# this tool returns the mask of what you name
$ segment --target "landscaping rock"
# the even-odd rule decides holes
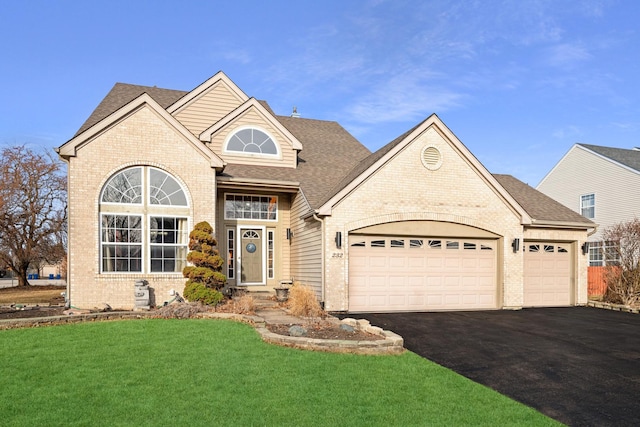
[[[289,335],[295,337],[302,337],[307,335],[307,330],[303,327],[299,325],[294,325],[289,328]]]
[[[347,332],[351,333],[355,332],[355,328],[352,326],[348,324],[341,324],[339,328]]]

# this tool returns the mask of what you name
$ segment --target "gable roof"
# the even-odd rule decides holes
[[[170,114],[175,114],[179,111],[187,107],[209,91],[210,88],[218,84],[222,84],[241,102],[248,100],[248,96],[230,79],[222,71],[218,71],[215,75],[208,79],[197,87],[189,92],[178,100],[170,105],[167,109]]]
[[[530,186],[510,175],[496,174],[492,174],[500,184],[518,203],[529,215],[532,219],[532,224],[537,225],[561,225],[565,226],[571,224],[577,227],[592,228],[596,226],[595,223]]]
[[[283,116],[276,116],[277,120],[302,143],[304,148],[298,155],[298,164],[296,169],[286,168],[252,166],[237,164],[228,164],[220,177],[222,181],[226,179],[262,179],[278,181],[298,182],[300,187],[312,209],[318,208],[327,195],[341,180],[348,173],[361,161],[372,153],[336,122]]]
[[[420,123],[365,159],[352,170],[334,189],[323,202],[318,212],[325,215],[330,214],[332,207],[367,178],[391,159],[406,146],[411,143],[422,133],[433,126],[440,132],[470,165],[505,202],[516,213],[520,215],[522,224],[529,224],[531,220],[527,213],[497,181],[442,121],[436,114],[432,114]]]
[[[56,151],[61,157],[66,158],[75,156],[78,149],[93,140],[97,134],[98,135],[106,129],[134,114],[144,108],[149,108],[155,112],[170,126],[187,141],[193,145],[203,156],[209,160],[211,167],[218,169],[222,169],[224,165],[224,161],[213,152],[207,148],[190,132],[177,120],[171,115],[148,94],[145,92],[108,115],[85,129],[80,131],[71,139],[59,147]]]
[[[289,183],[295,182],[299,185],[312,208],[316,208],[325,197],[348,172],[371,152],[336,122],[275,115],[266,101],[253,101],[249,100],[249,104],[273,115],[278,122],[292,135],[303,148],[298,157],[297,169],[227,164],[220,180],[269,180]],[[75,138],[143,94],[146,94],[165,110],[170,109],[186,100],[193,97],[190,92],[146,86],[117,83],[105,97],[77,132]],[[205,88],[222,77],[219,73],[193,90]]]
[[[615,162],[639,172],[640,172],[640,150],[636,149],[626,149],[584,144],[575,144],[577,145],[609,159]]]
[[[207,142],[211,140],[212,135],[250,109],[256,110],[268,122],[276,128],[290,140],[294,149],[297,150],[302,150],[303,146],[297,138],[289,132],[289,130],[278,121],[270,108],[265,102],[260,102],[254,98],[250,98],[245,102],[236,108],[221,119],[200,133],[199,137],[202,141]]]
[[[187,94],[188,92],[176,90],[172,90],[146,86],[134,85],[117,82],[88,118],[79,129],[74,136],[78,135],[138,97],[146,92],[152,98],[164,109],[165,109]]]
[[[341,193],[356,185],[392,157],[399,150],[432,124],[437,124],[438,128],[465,153],[468,159],[494,188],[523,218],[523,223],[546,224],[567,223],[594,228],[594,223],[509,175],[491,175],[435,114],[430,116],[377,151],[372,153],[358,141],[337,122],[275,115],[266,102],[247,98],[250,104],[271,115],[303,145],[304,149],[299,155],[297,169],[263,166],[253,166],[229,163],[219,177],[221,181],[273,182],[299,186],[312,209],[317,210],[339,199]],[[145,103],[160,111],[167,120],[178,121],[167,111],[187,103],[211,85],[221,79],[237,90],[240,96],[247,96],[224,75],[220,72],[190,92],[145,86],[117,83],[88,118],[72,139],[59,148],[69,150],[80,142],[80,135],[129,104],[129,110]],[[640,151],[618,149],[581,144],[581,146],[629,167],[640,170]],[[215,158],[211,163],[221,162],[220,158],[211,153]],[[203,150],[210,151],[201,144]]]

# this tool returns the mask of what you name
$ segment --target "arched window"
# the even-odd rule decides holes
[[[232,152],[250,154],[258,154],[272,156],[277,156],[279,153],[277,144],[267,133],[257,128],[250,127],[238,130],[229,137],[225,145],[225,151]]]
[[[103,187],[100,199],[101,235],[100,247],[101,259],[101,273],[156,273],[181,272],[186,262],[189,209],[185,191],[176,179],[162,170],[150,167],[131,167],[115,174]]]

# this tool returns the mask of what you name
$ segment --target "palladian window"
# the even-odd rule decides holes
[[[132,167],[117,173],[104,185],[100,199],[101,234],[100,249],[101,264],[100,269],[102,273],[176,273],[181,272],[186,263],[186,257],[188,237],[188,222],[189,210],[186,193],[176,179],[162,170],[150,167]]]
[[[278,147],[273,138],[263,131],[256,128],[250,127],[248,128],[243,128],[233,133],[227,141],[225,148],[225,151],[249,154],[259,154],[271,156],[276,156],[279,154]]]

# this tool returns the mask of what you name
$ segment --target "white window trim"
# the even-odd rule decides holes
[[[145,274],[145,237],[146,235],[144,231],[145,229],[146,219],[145,215],[139,212],[100,212],[99,217],[99,270],[101,274],[112,275],[135,274]],[[103,250],[104,246],[114,244],[114,242],[104,242],[102,239],[104,229],[102,219],[104,215],[121,216],[136,216],[141,217],[141,242],[137,243],[122,243],[121,246],[128,245],[135,245],[141,247],[141,271],[104,271],[104,263]]]
[[[131,167],[126,167],[112,174],[104,183],[100,192],[98,200],[100,205],[113,206],[135,206],[140,207],[144,205],[145,195],[145,182],[147,178],[145,176],[145,168],[142,166],[129,166]],[[123,172],[130,169],[141,169],[141,177],[142,195],[140,203],[129,203],[107,202],[102,201],[107,185],[114,177]]]
[[[580,214],[590,219],[595,219],[596,215],[596,208],[595,193],[585,193],[587,194],[582,194],[580,197]],[[584,201],[584,197],[589,197],[587,196],[592,196],[593,198],[593,204],[589,206],[587,206],[583,203]],[[593,216],[589,217],[583,214],[583,213],[585,209],[593,209]]]
[[[274,195],[260,194],[238,193],[225,193],[223,199],[223,210],[224,220],[239,221],[249,221],[253,222],[260,221],[275,223],[278,222],[279,216],[279,197]],[[227,212],[226,208],[227,196],[257,197],[266,197],[270,199],[275,198],[276,202],[275,219],[264,219],[242,218],[231,218],[227,217]]]
[[[266,259],[267,263],[267,279],[275,279],[276,259],[276,252],[275,229],[269,229],[266,231],[267,235],[267,255]],[[269,269],[268,261],[269,259],[269,255],[271,255],[272,267],[273,268]],[[269,247],[269,242],[271,243],[271,247]]]
[[[182,276],[182,271],[170,272],[151,272],[151,266],[150,217],[166,217],[177,218],[186,220],[184,244],[180,245],[186,247],[188,253],[188,235],[193,226],[190,213],[189,194],[186,190],[184,184],[172,173],[163,169],[149,165],[125,167],[111,175],[103,185],[99,196],[99,213],[98,218],[99,224],[98,245],[99,243],[98,260],[100,274],[109,275],[171,275]],[[109,243],[102,242],[102,215],[138,216],[142,218],[141,254],[142,260],[141,271],[103,271],[103,245]],[[102,202],[103,193],[106,185],[113,177],[127,169],[137,169],[142,169],[142,200],[147,202],[137,203],[124,203]],[[186,205],[163,205],[151,204],[150,197],[150,169],[156,169],[172,177],[178,184],[185,195]],[[185,257],[185,265],[188,263]],[[105,205],[106,209],[100,208]]]
[[[228,227],[226,230],[226,244],[227,258],[229,258],[229,250],[230,252],[229,244],[230,240],[233,240],[233,247],[234,255],[231,259],[227,259],[227,278],[231,280],[235,280],[236,265],[238,245],[237,237],[236,232],[236,228]],[[229,233],[233,233],[232,239],[230,239]],[[231,274],[229,271],[229,264],[231,264]]]
[[[189,251],[188,245],[189,241],[189,232],[192,228],[190,224],[189,217],[185,216],[153,213],[148,213],[147,216],[143,215],[143,225],[146,225],[146,229],[143,229],[143,261],[146,261],[146,266],[145,274],[178,274],[182,275],[182,269],[179,271],[169,272],[157,271],[151,271],[151,246],[171,246],[176,247],[181,246],[186,248],[184,262],[184,266],[189,265],[186,259],[186,255]],[[150,242],[150,224],[149,217],[165,217],[185,220],[184,243],[180,244],[174,244],[154,243]],[[145,249],[148,254],[145,258]],[[146,236],[146,243],[144,240]]]

